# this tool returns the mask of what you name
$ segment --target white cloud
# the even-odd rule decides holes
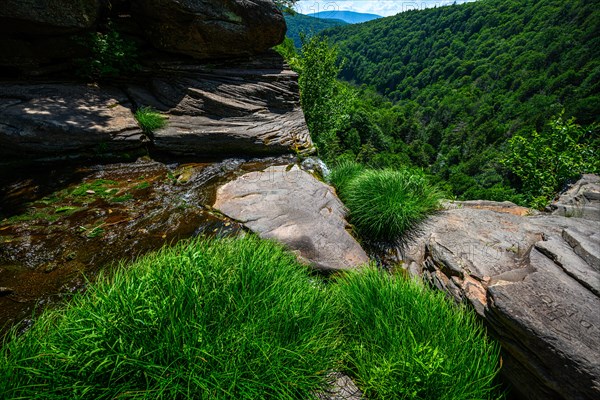
[[[420,9],[453,4],[455,1],[457,4],[474,1],[476,0],[417,0],[413,1],[397,0],[304,0],[300,0],[296,5],[296,10],[303,14],[308,14],[322,11],[343,10],[375,14],[383,16],[388,16],[397,14],[397,13],[413,9]]]

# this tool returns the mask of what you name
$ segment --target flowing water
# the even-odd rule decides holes
[[[129,261],[145,253],[194,235],[226,235],[238,233],[243,227],[212,209],[218,186],[246,172],[264,169],[271,165],[295,162],[291,157],[246,160],[242,159],[229,159],[217,162],[180,163],[142,159],[135,162],[79,166],[43,166],[6,170],[0,175],[0,331],[22,322],[25,328],[35,312],[69,298],[74,293],[84,291],[87,283],[94,280],[100,270],[113,268],[119,261]]]

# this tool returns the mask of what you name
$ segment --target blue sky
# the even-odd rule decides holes
[[[330,0],[326,1],[322,0],[301,0],[297,2],[295,9],[302,14],[308,14],[321,11],[344,10],[375,14],[386,16],[394,15],[400,12],[412,9],[421,9],[430,7],[448,5],[454,3],[464,3],[476,0],[417,0],[413,1],[397,0]]]

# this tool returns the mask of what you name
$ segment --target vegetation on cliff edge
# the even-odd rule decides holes
[[[294,64],[299,72],[302,101],[309,127],[322,156],[329,163],[348,159],[376,167],[394,167],[412,165],[424,168],[447,192],[461,199],[509,200],[525,205],[542,206],[542,197],[547,201],[570,180],[583,172],[600,172],[591,162],[581,163],[568,174],[559,174],[557,181],[538,180],[537,185],[553,188],[541,195],[511,163],[502,162],[514,151],[508,140],[516,136],[535,143],[534,131],[541,137],[551,136],[559,117],[573,124],[568,128],[588,133],[571,135],[578,140],[565,154],[577,159],[575,152],[596,158],[599,145],[600,86],[598,77],[600,73],[600,11],[593,3],[580,0],[558,1],[534,1],[514,0],[503,2],[482,0],[477,2],[420,11],[412,11],[358,25],[350,25],[323,32],[330,39],[316,38],[306,41]],[[338,74],[352,84],[335,80],[332,76]]]

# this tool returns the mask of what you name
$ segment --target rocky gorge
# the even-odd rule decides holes
[[[282,40],[286,31],[283,16],[269,0],[145,1],[77,1],[12,1],[0,11],[1,48],[0,65],[0,182],[0,326],[13,325],[30,317],[33,311],[82,290],[100,269],[199,233],[229,235],[248,230],[283,243],[303,261],[326,273],[358,267],[370,261],[345,219],[345,209],[332,188],[323,182],[320,161],[310,157],[313,147],[300,105],[297,77],[271,48]],[[540,214],[508,203],[472,202],[447,203],[446,209],[428,220],[415,238],[390,261],[472,308],[480,315],[503,348],[503,374],[520,397],[528,399],[591,399],[600,396],[600,298],[600,183],[597,176],[586,176],[554,203],[554,211]],[[140,49],[139,68],[130,76],[89,82],[73,78],[74,60],[89,55],[78,39],[109,21]],[[135,109],[150,106],[166,118],[166,127],[151,132],[143,131],[134,118]]]

